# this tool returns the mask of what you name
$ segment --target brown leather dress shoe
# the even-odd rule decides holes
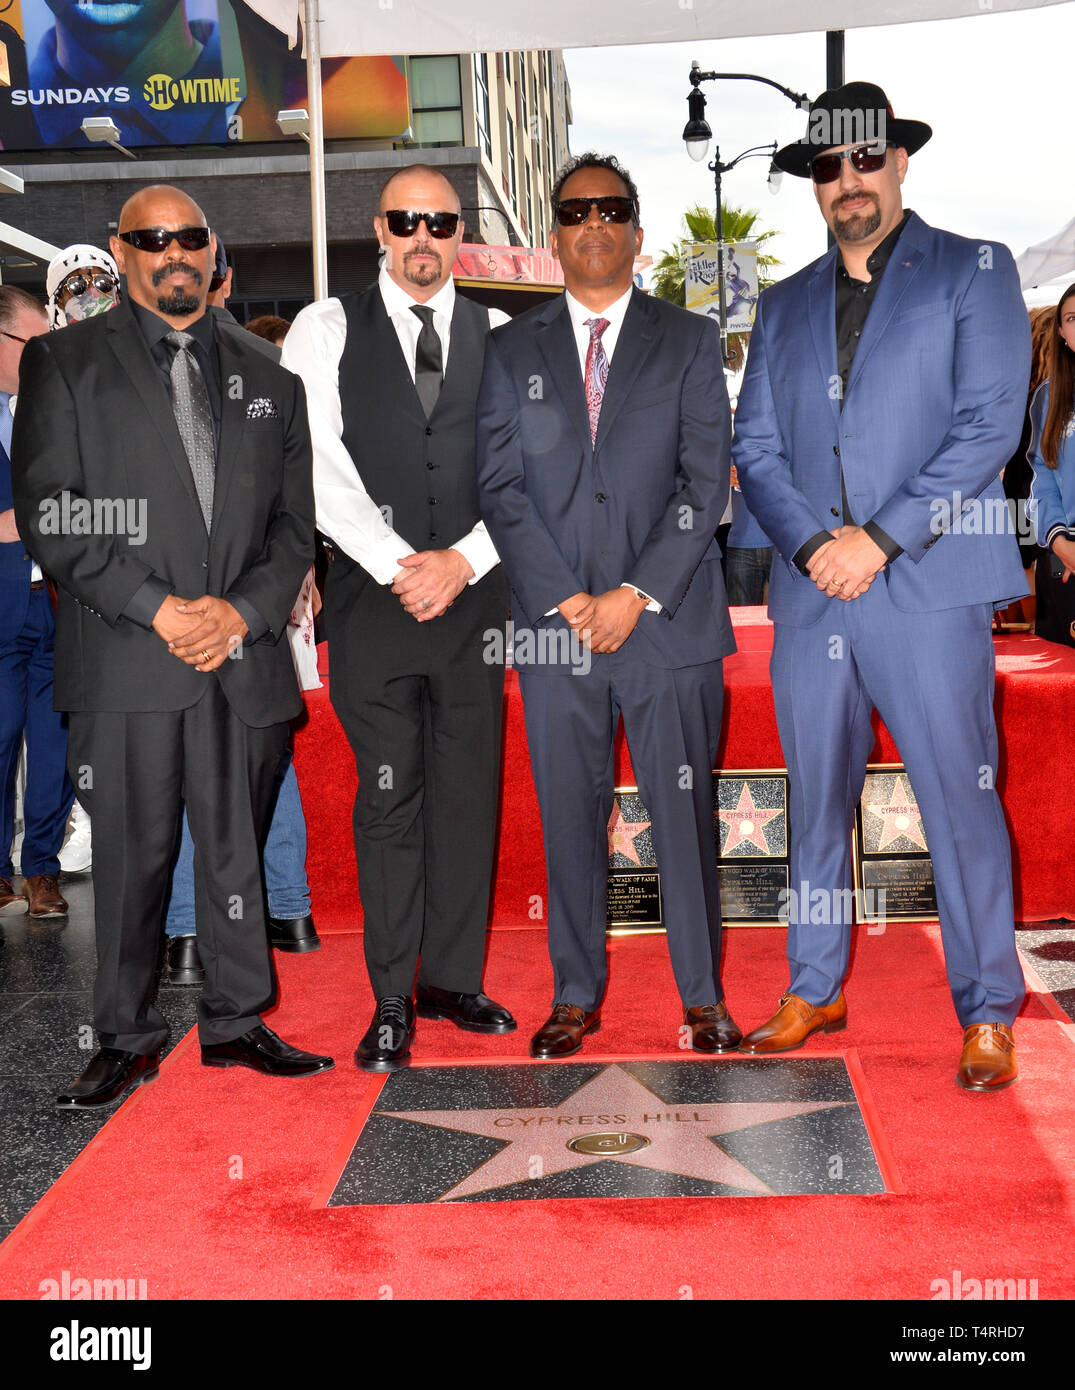
[[[814,1006],[795,994],[786,992],[781,998],[779,1010],[769,1021],[754,1030],[743,1039],[739,1051],[750,1054],[766,1054],[790,1051],[801,1047],[808,1037],[816,1031],[833,1032],[846,1028],[846,1005],[842,991],[833,1003],[825,1006]]]
[[[556,1003],[547,1021],[530,1040],[530,1054],[535,1057],[562,1057],[574,1054],[580,1050],[585,1033],[599,1031],[601,1017],[596,1013],[586,1013],[579,1007],[565,1003]]]
[[[1019,1076],[1012,1027],[999,1023],[984,1023],[969,1026],[964,1030],[962,1053],[956,1079],[959,1086],[965,1089],[977,1091],[996,1091],[1009,1085]]]
[[[58,891],[57,877],[53,875],[36,875],[24,878],[23,885],[29,904],[29,917],[43,919],[63,917],[68,914],[68,904]]]
[[[29,905],[25,893],[16,893],[10,880],[6,878],[0,878],[0,916],[7,916],[24,915],[28,910]]]
[[[720,1003],[686,1009],[684,1023],[691,1029],[691,1046],[693,1050],[705,1053],[720,1053],[736,1049],[742,1040],[741,1030],[737,1027],[730,1015],[725,1004]]]

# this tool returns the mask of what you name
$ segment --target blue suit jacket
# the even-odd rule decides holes
[[[812,536],[841,526],[841,468],[852,516],[859,525],[871,519],[904,549],[882,574],[894,605],[907,612],[1009,601],[1028,592],[998,474],[1018,444],[1025,414],[1030,354],[1029,326],[1011,253],[999,243],[980,243],[932,228],[912,213],[893,251],[868,316],[850,374],[842,413],[835,332],[835,249],[761,295],[736,415],[734,457],[746,503],[785,559],[774,563],[769,600],[770,617],[799,627],[817,622],[831,600],[790,562]]]
[[[591,441],[579,356],[564,297],[523,314],[489,334],[477,410],[478,481],[481,511],[512,584],[516,644],[530,626],[568,628],[561,615],[542,616],[576,592],[599,593],[629,581],[662,604],[662,613],[644,612],[623,650],[655,667],[674,668],[714,661],[735,650],[715,533],[729,493],[730,416],[717,332],[711,321],[634,290],[612,358],[595,445]],[[552,663],[534,669],[565,669]]]

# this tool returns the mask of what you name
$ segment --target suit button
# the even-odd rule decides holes
[[[595,494],[595,501],[599,503],[604,503],[607,499],[606,494],[602,493]]]
[[[434,540],[438,538],[438,533],[432,530],[429,534],[430,540]]]
[[[204,570],[208,568],[208,563],[206,562],[201,562],[201,566]]]
[[[426,465],[428,470],[433,470],[438,466],[429,460]]]
[[[833,448],[834,455],[838,457],[840,456],[840,450],[838,445],[834,445]]]
[[[839,517],[839,510],[835,507],[830,507],[830,514],[835,517]]]
[[[428,499],[429,505],[433,506],[438,504],[438,499],[431,497]]]
[[[431,436],[433,432],[433,428],[427,425],[425,432],[426,436]]]

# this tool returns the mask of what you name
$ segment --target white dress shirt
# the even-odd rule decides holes
[[[591,335],[587,320],[597,318],[604,318],[609,322],[600,339],[610,366],[633,291],[633,285],[618,299],[598,313],[586,307],[565,290],[564,296],[579,353],[582,376],[585,383],[585,370]],[[656,600],[649,598],[646,611],[661,612],[661,606]],[[619,586],[631,588],[634,592],[634,586],[625,581]],[[546,617],[558,611],[554,608]]]
[[[283,344],[282,365],[302,377],[306,391],[313,451],[313,479],[317,527],[382,585],[390,585],[401,569],[400,558],[417,552],[389,524],[368,492],[342,440],[343,426],[338,373],[347,331],[345,310],[337,297],[313,303],[298,314]],[[410,307],[419,303],[392,280],[382,265],[377,284],[413,379],[417,346],[422,324]],[[450,546],[464,556],[473,570],[472,584],[498,564],[498,555],[482,521]],[[447,366],[450,348],[450,328],[455,299],[455,284],[450,280],[425,303],[434,311],[433,323],[442,344],[442,362]],[[505,312],[488,309],[491,329],[509,320]]]
[[[16,395],[9,395],[5,392],[0,392],[0,441],[10,458],[13,424],[13,418],[17,399]],[[40,567],[35,561],[31,568],[30,583],[41,582],[43,575]]]

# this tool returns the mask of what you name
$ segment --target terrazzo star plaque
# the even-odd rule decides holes
[[[329,1200],[329,1206],[610,1197],[752,1196],[883,1192],[885,1185],[844,1057],[710,1061],[630,1060],[592,1063],[417,1066],[387,1076]]]

